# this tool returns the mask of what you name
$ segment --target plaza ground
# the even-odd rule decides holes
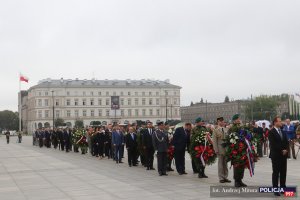
[[[16,143],[16,137],[11,137],[11,143],[6,145],[5,136],[0,136],[0,200],[41,200],[46,199],[65,200],[69,199],[76,200],[86,200],[95,199],[99,200],[120,199],[153,199],[157,200],[164,199],[180,200],[191,199],[210,199],[210,186],[224,185],[232,186],[233,182],[229,184],[221,184],[218,182],[217,169],[217,164],[206,167],[206,174],[210,177],[207,179],[198,179],[196,174],[192,173],[191,163],[188,154],[186,157],[186,166],[188,175],[181,176],[174,172],[170,172],[168,177],[159,177],[156,171],[146,171],[144,167],[128,167],[126,157],[123,164],[117,164],[111,160],[106,159],[100,160],[93,157],[89,154],[85,155],[77,154],[73,152],[68,153],[53,149],[41,148],[32,145],[32,137],[23,137],[23,143]],[[271,186],[271,162],[269,158],[263,157],[256,165],[254,177],[250,178],[248,170],[245,171],[245,177],[244,182],[250,186]],[[300,155],[297,160],[288,160],[287,184],[290,186],[299,186],[300,180]],[[232,181],[232,168],[229,177]]]

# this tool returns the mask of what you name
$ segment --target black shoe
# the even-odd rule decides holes
[[[239,181],[235,181],[235,187],[240,188],[238,187],[242,187]]]
[[[152,167],[151,169],[150,167],[150,170],[154,170],[156,169]]]
[[[150,168],[148,166],[146,170],[150,170]]]
[[[165,173],[161,174],[164,176],[168,176],[169,175]]]
[[[183,175],[183,173],[178,173],[179,175]]]
[[[132,167],[132,165],[129,165],[129,167]]]
[[[202,174],[198,174],[198,178],[204,178]]]
[[[119,161],[119,163],[124,163],[121,161]]]
[[[240,185],[243,187],[247,187],[247,185],[241,181],[240,180]]]
[[[223,180],[227,183],[231,183],[231,180],[225,179]]]
[[[203,178],[208,178],[208,176],[206,176],[203,172],[203,176],[202,174]]]
[[[227,181],[223,180],[218,181],[221,183],[225,183]]]
[[[274,193],[275,196],[281,196],[280,193]]]
[[[183,174],[185,175],[189,174],[188,173],[187,174],[184,170]]]
[[[159,172],[159,176],[162,176],[164,174],[160,173]]]
[[[116,161],[116,165],[117,164],[120,162]]]
[[[139,165],[135,164],[133,166],[135,167]]]

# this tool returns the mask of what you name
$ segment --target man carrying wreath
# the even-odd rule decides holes
[[[193,128],[191,132],[191,139],[190,152],[192,160],[196,166],[199,173],[198,174],[198,178],[208,178],[208,177],[205,173],[205,165],[209,165],[214,163],[216,159],[216,155],[213,148],[212,143],[211,134],[207,128],[205,127],[205,123],[200,116],[195,121],[196,127]]]

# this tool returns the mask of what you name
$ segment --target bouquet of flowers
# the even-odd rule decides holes
[[[167,153],[168,158],[171,162],[173,160],[174,156],[175,149],[174,146],[169,146]]]
[[[231,163],[234,167],[239,168],[248,168],[250,172],[250,176],[254,176],[254,162],[257,162],[257,157],[258,157],[255,151],[255,141],[250,131],[243,128],[242,128],[234,132],[232,132],[224,139],[225,143],[224,143],[226,150],[225,155],[227,159],[228,162],[231,161]]]
[[[216,160],[217,155],[216,155],[214,150],[213,147],[211,138],[211,134],[212,133],[203,131],[201,132],[196,134],[192,137],[190,150],[192,158],[196,161],[196,165],[199,165],[200,162],[202,162],[203,166],[208,165],[212,165]]]
[[[88,144],[86,136],[86,131],[84,130],[77,130],[75,133],[75,135],[77,139],[76,145],[77,145],[81,148],[82,154],[85,154],[87,152]]]

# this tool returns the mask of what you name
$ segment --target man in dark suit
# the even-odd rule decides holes
[[[175,162],[177,171],[179,174],[180,175],[187,174],[185,170],[185,152],[187,148],[188,141],[190,136],[190,132],[192,127],[190,123],[186,123],[185,126],[186,127],[180,127],[176,129],[174,134],[173,137],[173,143],[175,151],[174,153],[175,155]]]
[[[122,160],[122,145],[124,145],[124,136],[120,129],[121,128],[117,125],[114,129],[115,129],[112,134],[112,143],[114,147],[115,156],[115,160],[117,164],[119,163],[123,163]]]
[[[273,121],[274,128],[270,131],[268,136],[270,147],[270,157],[272,161],[272,167],[273,171],[272,176],[272,181],[273,187],[278,187],[278,180],[280,176],[280,187],[286,187],[286,181],[287,163],[288,149],[289,145],[288,140],[286,133],[281,130],[282,124],[281,119],[280,117],[276,117]],[[275,196],[280,196],[280,193],[274,193]]]
[[[134,134],[134,129],[133,127],[129,127],[129,130],[127,135],[126,136],[126,147],[128,154],[128,163],[130,168],[133,164],[133,166],[137,166],[136,163],[136,159],[137,145],[138,147],[137,140],[137,136],[135,132]]]
[[[146,162],[147,170],[156,170],[153,168],[154,154],[155,153],[153,144],[152,140],[152,136],[154,133],[154,131],[153,126],[151,122],[148,122],[147,124],[147,128],[145,129],[143,133],[142,138],[143,147],[146,153]]]
[[[70,139],[71,135],[69,129],[65,129],[63,134],[63,138],[66,150],[66,152],[69,152],[70,146]]]
[[[164,124],[163,122],[159,122],[158,125],[158,129],[153,133],[152,137],[154,148],[157,152],[157,158],[158,172],[160,176],[167,176],[166,172],[167,170],[167,157],[168,145],[169,141],[168,140],[168,136],[166,132],[165,134]]]

